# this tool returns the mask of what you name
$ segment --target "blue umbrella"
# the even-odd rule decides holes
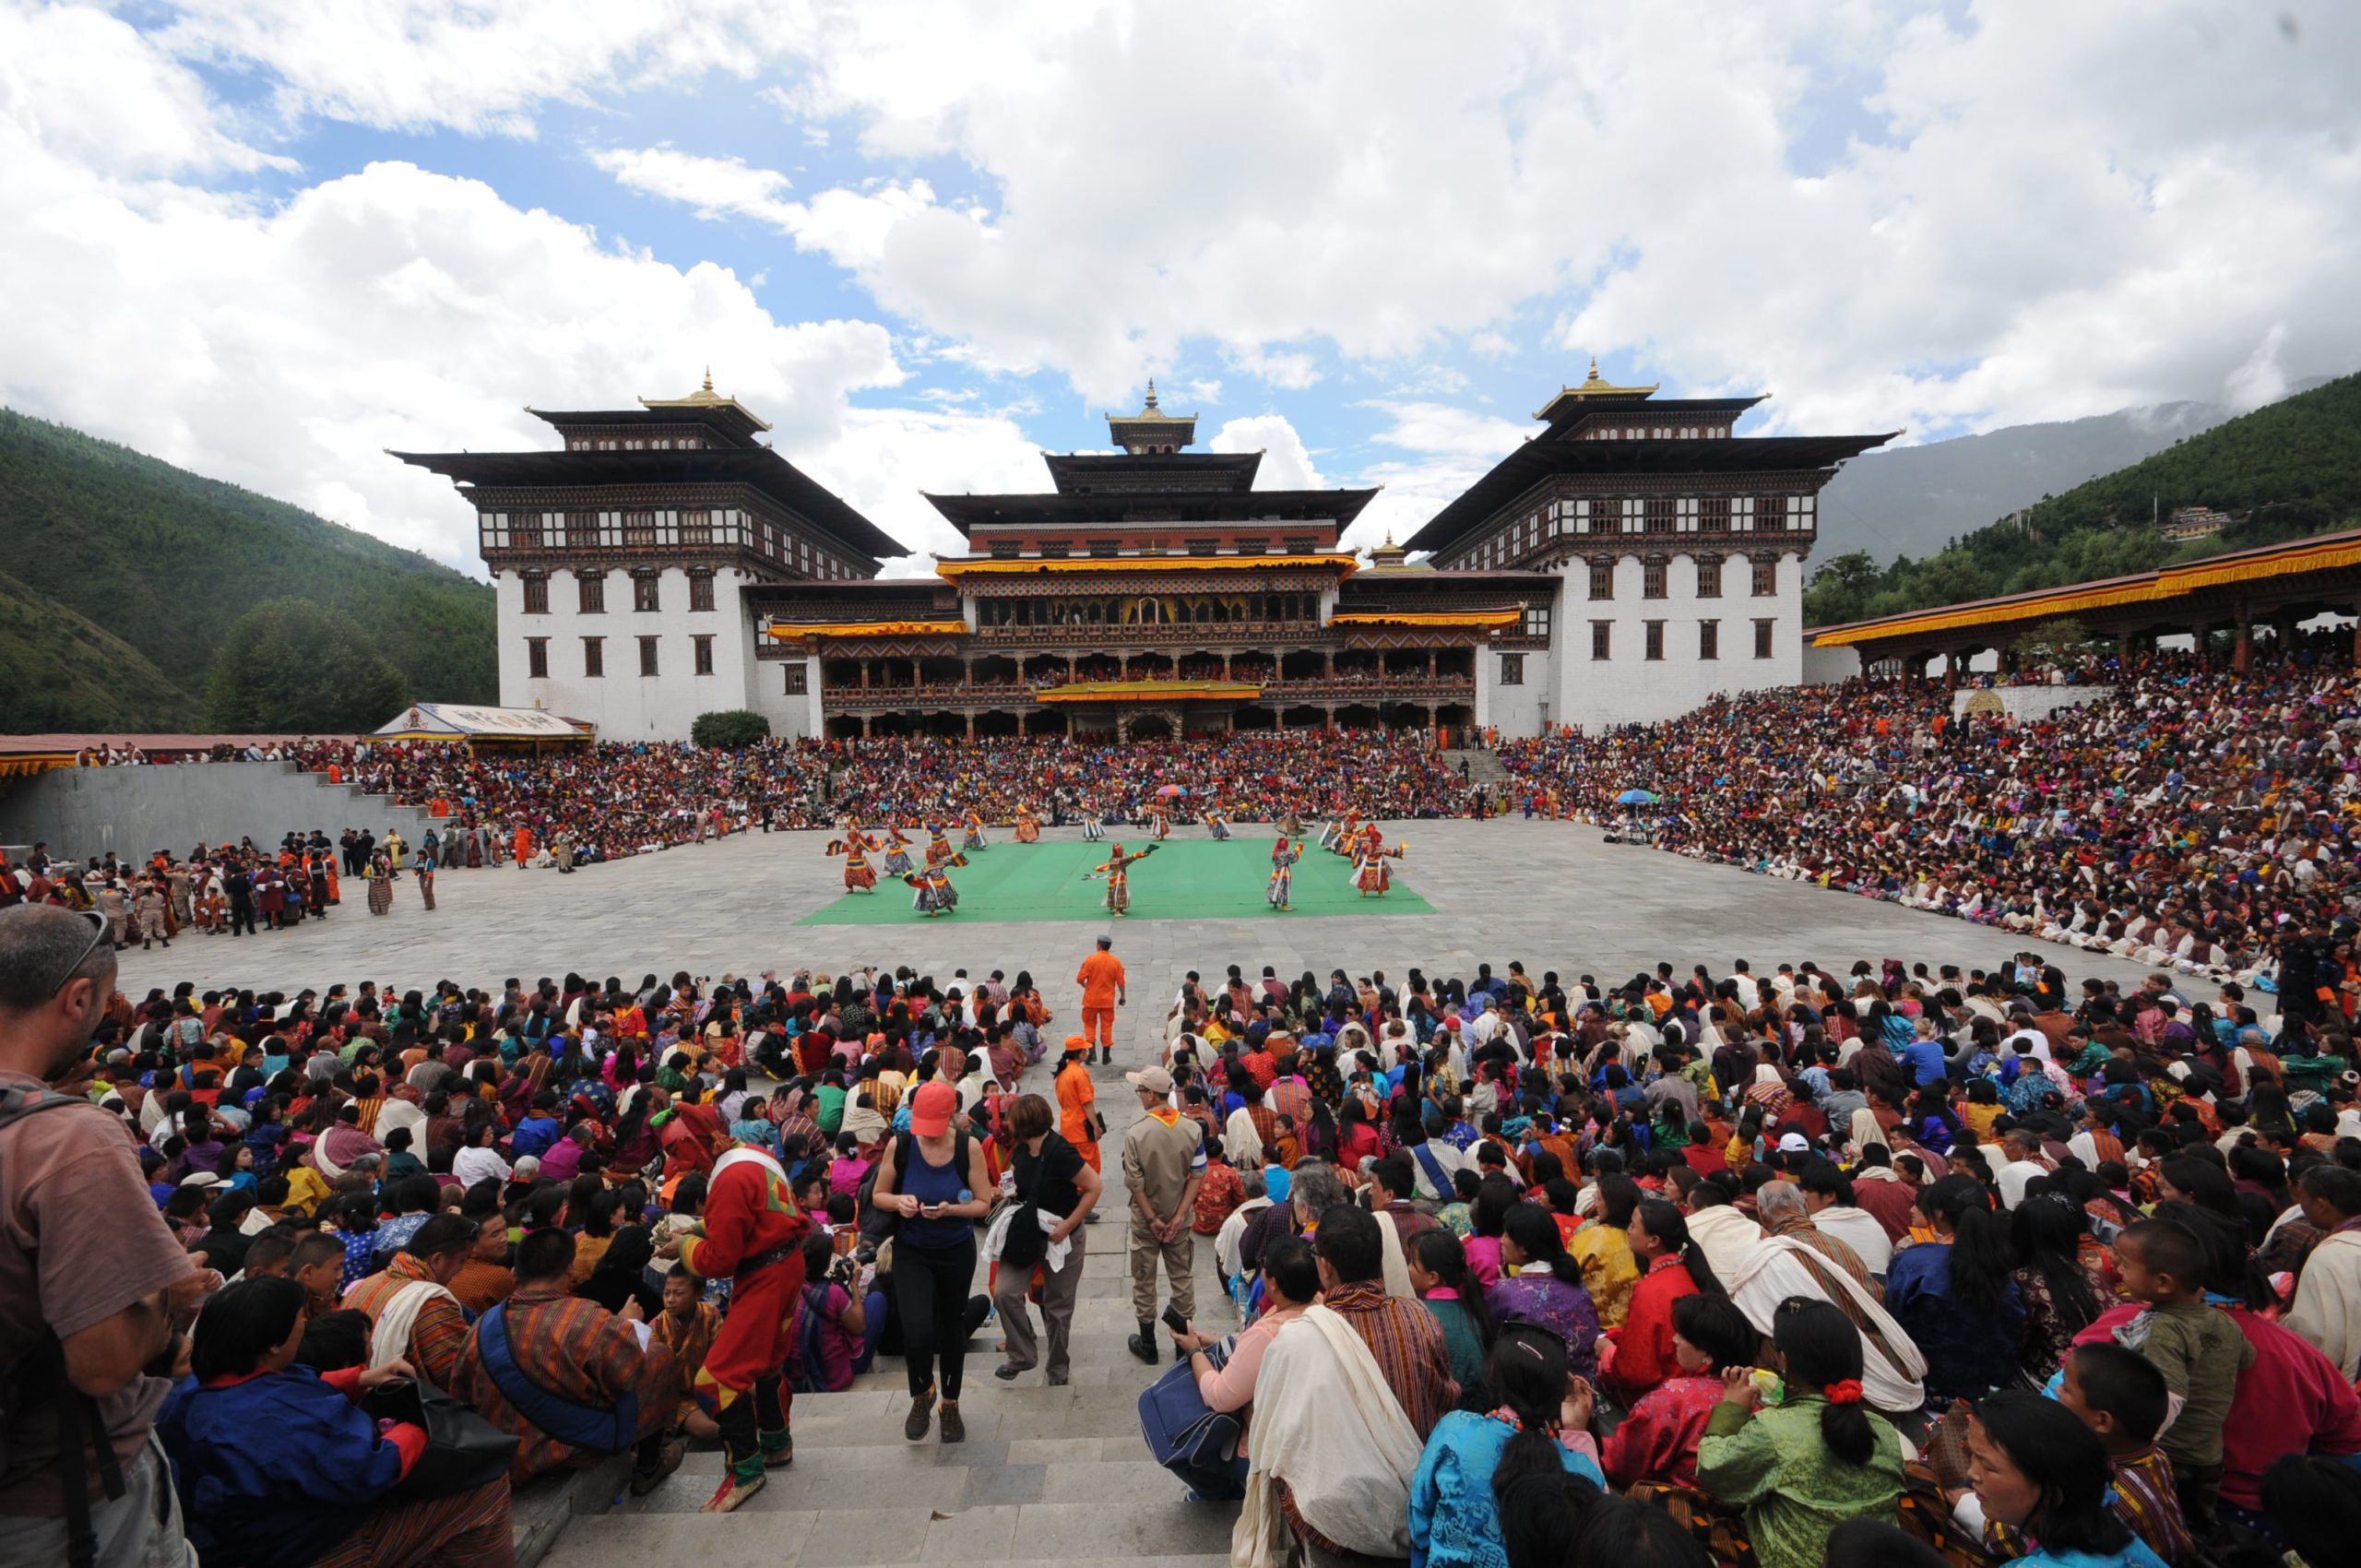
[[[1629,804],[1657,803],[1660,798],[1655,794],[1644,790],[1634,788],[1625,791],[1617,797],[1618,803]]]

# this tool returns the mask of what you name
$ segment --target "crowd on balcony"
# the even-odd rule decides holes
[[[2003,928],[2012,932],[2225,979],[2268,975],[2346,913],[2361,871],[2361,683],[2337,650],[2349,633],[2237,671],[2168,654],[2119,670],[2104,697],[2036,719],[1953,715],[1953,694],[1936,683],[1857,681],[1724,697],[1672,723],[1506,743],[1500,750],[1525,811],[1632,828],[1663,849]],[[1634,790],[1660,798],[1633,807],[1619,798]]]

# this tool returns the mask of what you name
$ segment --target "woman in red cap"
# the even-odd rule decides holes
[[[979,1263],[975,1222],[989,1214],[991,1191],[980,1142],[952,1127],[958,1099],[953,1086],[937,1080],[920,1086],[911,1097],[910,1132],[889,1140],[882,1154],[873,1194],[879,1206],[899,1213],[895,1235],[893,1273],[912,1405],[905,1425],[905,1437],[914,1442],[925,1436],[937,1394],[934,1364],[940,1360],[941,1438],[946,1443],[965,1441],[959,1408],[966,1344],[960,1328]]]

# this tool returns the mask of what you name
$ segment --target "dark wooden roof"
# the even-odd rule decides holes
[[[1192,523],[1250,524],[1324,519],[1348,525],[1379,492],[1372,490],[1257,491],[1248,492],[1177,491],[1161,493],[967,494],[927,494],[928,501],[962,530],[991,524],[1068,527],[1130,521],[1133,513],[1150,510],[1169,516],[1160,520],[1181,526]]]
[[[874,558],[908,554],[906,547],[772,449],[755,446],[747,448],[591,452],[569,451],[423,454],[393,452],[388,455],[450,478],[456,484],[506,488],[739,483],[747,485],[853,549]]]
[[[1090,454],[1042,454],[1059,493],[1073,493],[1079,485],[1132,484],[1159,477],[1180,477],[1183,488],[1200,492],[1217,489],[1250,491],[1262,458],[1262,453]],[[1219,478],[1219,485],[1202,483],[1205,478]]]
[[[675,406],[600,410],[545,410],[529,407],[525,410],[561,431],[587,427],[699,425],[718,433],[738,447],[756,446],[756,434],[763,427],[735,403],[719,403],[706,407]]]
[[[1548,410],[1549,435],[1573,430],[1594,419],[1621,418],[1632,414],[1712,415],[1736,418],[1765,400],[1762,396],[1720,398],[1566,398],[1554,402]]]
[[[1523,445],[1427,522],[1406,544],[1408,549],[1432,552],[1446,549],[1482,525],[1539,481],[1562,475],[1639,474],[1737,474],[1829,468],[1894,438],[1896,432],[1880,434],[1635,440],[1584,440],[1558,438],[1547,433]],[[1634,400],[1634,411],[1671,406]]]

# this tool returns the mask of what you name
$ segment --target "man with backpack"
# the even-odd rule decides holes
[[[117,965],[105,924],[60,907],[22,905],[0,912],[0,1562],[65,1563],[106,1568],[194,1563],[168,1468],[151,1430],[185,1340],[174,1328],[220,1282],[219,1274],[198,1268],[157,1210],[123,1124],[78,1092],[89,1071],[89,1039],[113,990]]]

